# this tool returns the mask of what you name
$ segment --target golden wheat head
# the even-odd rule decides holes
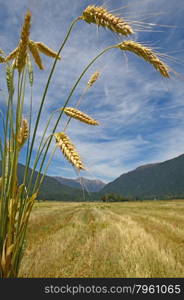
[[[21,33],[21,40],[24,42],[22,43],[27,42],[28,42],[30,33],[31,21],[31,12],[28,10],[25,16],[24,22]]]
[[[35,42],[31,40],[29,42],[29,49],[33,57],[35,62],[42,71],[44,68],[44,66],[43,66],[41,58],[39,54],[38,48]]]
[[[56,52],[44,44],[45,43],[39,42],[35,42],[35,43],[37,46],[38,50],[47,56],[59,59],[61,59],[60,55],[59,57],[57,53],[58,52]]]
[[[5,54],[2,48],[0,48],[0,54],[4,55]]]
[[[2,63],[6,62],[6,59],[2,56],[0,56],[0,63]]]
[[[59,132],[61,133],[55,133],[54,135],[56,139],[56,143],[61,150],[63,154],[70,163],[78,169],[80,170],[81,169],[85,170],[85,169],[82,162],[80,157],[76,150],[75,146],[73,144],[69,138],[64,132]]]
[[[24,21],[23,27],[22,28],[20,41],[18,46],[18,50],[16,62],[16,67],[17,67],[20,72],[25,65],[26,63],[27,52],[28,50],[29,37],[30,33],[31,21],[31,14],[29,10],[26,14]],[[11,53],[11,55],[15,55],[13,54]]]
[[[6,62],[16,58],[17,55],[19,50],[17,46],[6,58]]]
[[[90,125],[99,125],[99,122],[96,120],[92,118],[88,115],[74,108],[70,107],[66,107],[65,109],[64,107],[64,112],[69,116],[73,118],[78,119],[80,121]]]
[[[152,49],[141,44],[131,40],[128,40],[118,44],[118,48],[119,48],[122,50],[129,51],[134,53],[141,57],[146,61],[153,65],[154,68],[161,73],[162,76],[168,78],[170,77],[169,73],[170,69],[169,68],[165,63],[160,60],[158,56],[154,53]]]
[[[98,79],[100,75],[100,72],[99,71],[95,71],[97,72],[93,73],[89,80],[87,84],[88,84],[88,87],[91,87]]]
[[[20,149],[23,146],[27,139],[29,135],[29,125],[27,120],[25,119],[23,119],[19,131],[17,138],[17,142]]]
[[[114,32],[118,34],[124,35],[126,36],[134,33],[133,30],[129,24],[122,18],[120,18],[112,14],[106,9],[104,7],[100,6],[89,5],[83,12],[81,19],[82,19],[88,23],[93,23],[98,25],[109,29]]]
[[[27,60],[28,69],[29,81],[30,85],[33,86],[34,79],[33,68],[29,54],[28,53]]]
[[[6,78],[7,86],[9,94],[13,94],[14,90],[14,69],[12,65],[7,64],[6,71]]]

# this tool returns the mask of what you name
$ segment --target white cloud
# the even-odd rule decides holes
[[[121,174],[143,163],[168,159],[182,153],[182,144],[183,114],[184,108],[182,96],[183,92],[183,80],[176,76],[174,80],[164,81],[157,72],[148,64],[132,54],[125,56],[116,48],[100,58],[84,77],[72,98],[70,105],[75,103],[85,87],[87,80],[94,71],[98,70],[102,72],[100,79],[87,94],[81,103],[80,109],[92,115],[101,122],[101,126],[94,128],[73,120],[69,129],[68,133],[75,142],[90,172],[95,176],[107,181],[114,179]],[[80,2],[75,0],[63,1],[34,0],[25,2],[9,0],[4,3],[7,16],[3,27],[0,31],[1,42],[7,51],[11,51],[16,45],[26,8],[30,6],[33,16],[33,20],[31,37],[35,40],[42,41],[55,49],[58,49],[70,23],[77,15],[81,14],[82,10],[91,1]],[[38,142],[51,112],[63,105],[69,91],[87,63],[105,47],[118,41],[117,37],[109,31],[101,30],[97,34],[95,25],[90,25],[81,21],[75,28],[62,53],[62,60],[58,64],[46,100],[36,140],[35,151],[38,146]],[[129,5],[120,11],[130,19],[143,20],[144,16],[148,17],[148,22],[171,25],[171,28],[163,27],[164,33],[138,32],[134,38],[154,46],[158,46],[165,52],[179,51],[177,56],[181,59],[183,55],[180,51],[184,42],[181,36],[182,27],[183,9],[182,0],[178,0],[177,5],[172,1],[139,0],[125,1],[119,0],[115,2],[111,0],[106,5],[111,9]],[[33,107],[34,113],[38,112],[41,95],[52,64],[52,59],[43,56],[43,60],[46,70],[40,73],[35,66],[35,83],[33,101]],[[56,168],[61,156],[58,151],[48,172],[54,176],[54,172],[63,176],[74,173],[68,170],[69,164],[61,160],[64,169]],[[166,59],[169,64],[180,73],[181,67],[170,60]],[[29,104],[29,92],[26,98],[26,105],[25,114],[27,117]],[[58,125],[58,130],[62,130],[64,121]],[[147,25],[147,29],[155,26]],[[102,5],[102,0],[97,2]]]

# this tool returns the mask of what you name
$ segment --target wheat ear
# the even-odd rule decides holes
[[[19,50],[18,47],[14,49],[6,58],[6,62],[11,60],[15,58],[16,58],[18,51]]]
[[[97,72],[93,73],[89,80],[87,84],[89,88],[90,87],[98,80],[98,79],[100,75],[100,72],[99,71],[95,71]]]
[[[29,125],[27,120],[25,119],[23,119],[21,125],[20,129],[19,130],[17,138],[17,142],[19,147],[20,150],[26,141],[29,135]]]
[[[64,112],[69,116],[76,119],[81,120],[79,121],[83,122],[87,124],[94,125],[99,125],[99,122],[96,120],[92,118],[88,115],[74,108],[70,107],[66,107],[65,109],[64,107]]]
[[[8,63],[7,65],[6,70],[6,80],[9,94],[13,94],[14,92],[14,70],[12,64],[11,67]]]
[[[81,19],[82,19],[88,23],[93,23],[98,25],[109,29],[114,32],[118,34],[124,35],[126,36],[134,33],[133,30],[129,24],[122,18],[120,18],[115,15],[111,14],[108,10],[101,6],[99,6],[89,5],[83,12]]]
[[[54,135],[56,139],[56,143],[61,150],[63,154],[70,163],[78,169],[80,170],[81,169],[85,170],[85,169],[82,162],[80,157],[76,150],[75,146],[73,144],[69,138],[64,132],[59,132],[61,133],[55,133]]]
[[[137,42],[129,40],[123,42],[118,44],[118,48],[122,49],[120,50],[130,51],[136,54],[141,57],[146,61],[153,65],[156,70],[160,72],[163,77],[167,77],[168,78],[170,77],[169,72],[170,71],[168,66],[163,62],[160,60],[158,56],[154,53],[152,49],[141,44]]]
[[[26,62],[27,53],[29,40],[30,31],[31,23],[31,15],[30,11],[28,11],[25,17],[24,23],[22,28],[21,37],[18,47],[18,52],[16,62],[16,67],[17,67],[20,72],[24,66],[25,66]],[[12,53],[11,54],[12,56]]]
[[[6,59],[4,57],[0,56],[0,63],[2,63],[6,62]]]
[[[38,48],[35,42],[31,40],[29,42],[29,49],[35,61],[35,62],[42,71],[44,68],[44,66],[43,66],[41,58],[39,54]]]
[[[35,44],[36,44],[39,51],[48,56],[51,57],[59,59],[61,59],[60,55],[59,57],[57,53],[58,52],[56,52],[47,46],[43,43],[39,42],[35,42]]]
[[[29,81],[30,85],[33,86],[34,79],[33,68],[29,54],[28,53],[27,60],[28,69]]]
[[[3,50],[3,49],[0,48],[0,54],[4,55],[5,54]]]

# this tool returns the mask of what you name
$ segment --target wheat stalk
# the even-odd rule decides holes
[[[133,30],[129,24],[122,18],[120,18],[115,15],[111,14],[108,10],[101,6],[99,6],[89,5],[83,12],[81,19],[82,19],[88,23],[93,23],[98,25],[109,29],[114,32],[118,34],[124,35],[126,36],[134,33]]]
[[[88,115],[84,113],[77,109],[71,107],[68,107],[64,108],[65,115],[66,114],[71,117],[79,120],[82,122],[87,123],[85,124],[95,125],[99,125],[99,122],[96,120],[92,118]],[[62,111],[62,108],[61,109]]]
[[[122,50],[129,51],[134,53],[141,57],[146,61],[153,65],[156,70],[160,72],[162,76],[169,78],[170,77],[169,72],[170,71],[168,66],[162,61],[159,58],[153,51],[152,49],[141,44],[137,42],[130,40],[129,40],[119,43],[117,47],[121,49]]]
[[[76,150],[75,146],[73,144],[69,138],[64,132],[59,132],[61,133],[55,133],[54,135],[56,139],[56,143],[61,150],[64,155],[68,161],[78,169],[80,170],[81,169],[85,170],[85,169],[82,162],[80,157]]]

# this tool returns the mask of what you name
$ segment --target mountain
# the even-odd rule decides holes
[[[73,188],[60,183],[54,178],[50,176],[45,176],[45,178],[41,187],[40,192],[38,196],[39,199],[47,200],[68,201],[82,201],[83,199],[83,192],[78,189]],[[18,178],[19,184],[23,182],[23,181],[25,166],[21,164],[18,164]],[[33,178],[33,182],[35,182],[38,172],[36,171],[35,170]],[[29,168],[28,173],[28,178],[30,178],[32,170],[33,169]],[[0,174],[1,172],[1,161],[0,163]]]
[[[101,190],[106,184],[100,180],[95,179],[95,180],[90,179],[82,177],[79,177],[75,179],[66,178],[56,176],[58,177],[53,177],[57,180],[62,184],[79,189],[82,189],[83,186],[87,191],[92,192],[97,192]]]
[[[107,193],[116,193],[120,195],[128,198],[137,199],[161,199],[180,198],[184,198],[184,154],[172,159],[168,160],[160,163],[150,164],[138,167],[134,170],[122,175],[112,182],[108,183],[100,192],[101,196]]]

